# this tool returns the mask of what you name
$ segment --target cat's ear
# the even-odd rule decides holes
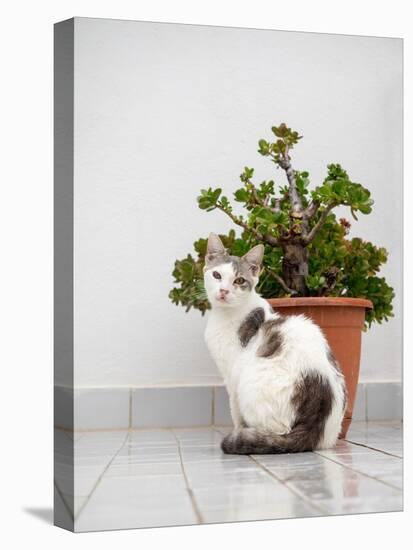
[[[224,246],[220,238],[217,234],[211,232],[208,238],[207,249],[207,254],[225,254],[226,251]]]
[[[225,256],[227,253],[225,248],[219,236],[214,233],[210,233],[208,238],[207,249],[205,260],[207,265],[211,262],[218,256]]]
[[[248,267],[254,276],[258,276],[260,271],[261,266],[263,259],[264,251],[264,247],[262,244],[258,244],[248,251],[241,259],[248,264]]]

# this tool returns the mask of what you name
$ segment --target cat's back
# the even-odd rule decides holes
[[[310,350],[316,348],[321,348],[324,350],[326,346],[326,339],[320,327],[309,318],[303,314],[291,315],[280,317],[283,321],[280,327],[281,328],[286,342],[304,349]]]
[[[306,316],[302,315],[295,315],[281,316],[277,317],[277,333],[266,334],[264,329],[262,336],[264,341],[266,337],[270,340],[278,337],[280,351],[279,355],[288,360],[289,364],[294,364],[297,370],[312,368],[323,369],[323,366],[329,367],[329,363],[327,355],[329,348],[326,338],[319,326]]]

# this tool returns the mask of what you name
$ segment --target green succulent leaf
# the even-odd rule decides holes
[[[207,190],[203,189],[201,191],[201,195],[197,197],[199,208],[205,210],[210,211],[216,208],[218,199],[223,191],[219,188],[213,190],[212,188],[208,188]]]
[[[241,202],[248,202],[250,195],[246,189],[242,188],[240,188],[234,192],[234,197],[236,201]]]

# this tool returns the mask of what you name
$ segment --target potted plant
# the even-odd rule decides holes
[[[230,201],[219,188],[202,189],[198,201],[199,207],[207,212],[217,209],[223,212],[242,231],[238,237],[232,228],[228,235],[219,235],[230,254],[241,256],[257,243],[263,243],[265,247],[263,266],[257,291],[270,302],[273,308],[287,315],[304,313],[310,317],[322,328],[345,376],[348,394],[348,404],[343,425],[342,437],[346,434],[351,421],[358,380],[361,345],[361,331],[375,322],[381,322],[391,316],[394,292],[383,277],[377,275],[381,266],[387,259],[387,251],[359,238],[349,238],[351,224],[346,218],[337,219],[333,211],[337,206],[347,206],[355,220],[357,213],[370,214],[373,203],[369,191],[360,184],[352,181],[345,170],[338,164],[328,164],[326,179],[310,191],[309,172],[292,169],[290,153],[301,137],[284,123],[271,129],[275,137],[274,141],[260,140],[258,152],[269,160],[285,174],[285,184],[277,186],[272,179],[257,184],[253,182],[254,168],[245,167],[240,177],[242,186],[234,192],[234,200],[242,204],[245,215],[236,213]],[[176,285],[168,294],[173,303],[183,305],[188,310],[193,307],[205,313],[209,306],[203,287],[203,270],[207,238],[200,238],[194,243],[195,255],[188,254],[186,258],[176,261],[173,273]]]

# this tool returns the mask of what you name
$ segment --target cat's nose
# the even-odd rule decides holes
[[[223,296],[227,295],[229,292],[229,290],[221,288],[219,291],[220,295]]]

